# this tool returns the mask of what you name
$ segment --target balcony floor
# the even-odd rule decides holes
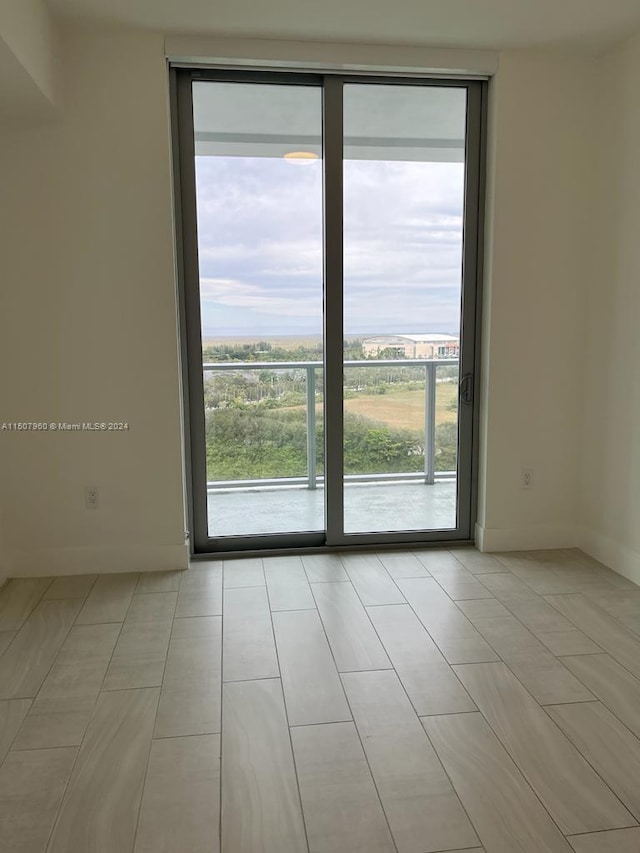
[[[446,480],[428,486],[421,482],[388,482],[371,484],[355,483],[347,485],[345,491],[345,529],[346,533],[438,529],[450,529],[456,527],[456,480]],[[317,531],[324,529],[324,489],[309,490],[303,487],[277,487],[219,490],[208,495],[209,536],[242,536],[277,533]]]

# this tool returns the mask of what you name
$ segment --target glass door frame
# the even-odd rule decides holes
[[[316,550],[366,546],[461,543],[472,542],[477,508],[479,397],[479,373],[487,87],[486,81],[426,76],[239,70],[223,70],[183,67],[170,67],[170,93],[176,247],[184,431],[186,504],[191,552],[198,555],[274,550]],[[325,531],[226,537],[209,537],[208,526],[206,456],[196,199],[195,156],[192,85],[195,81],[262,83],[321,87],[323,99],[323,155],[324,343]],[[344,533],[343,384],[343,86],[349,83],[434,86],[467,89],[466,116],[461,318],[460,335],[457,478],[457,528],[449,529]]]

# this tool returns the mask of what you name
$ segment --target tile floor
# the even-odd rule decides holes
[[[639,853],[640,841],[640,589],[576,550],[488,556],[463,548],[449,551],[359,553],[199,562],[188,572],[11,580],[0,592],[0,850],[4,853],[423,853]]]

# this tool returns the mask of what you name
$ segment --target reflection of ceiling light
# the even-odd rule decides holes
[[[319,159],[317,153],[306,151],[293,151],[284,154],[284,158],[287,162],[298,165],[309,165],[315,162]]]

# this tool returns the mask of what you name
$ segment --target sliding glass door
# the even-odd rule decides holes
[[[174,73],[174,115],[183,332],[192,532],[197,553],[265,548],[470,539],[473,519],[474,407],[482,87],[481,83],[181,70]]]
[[[200,327],[203,367],[207,494],[207,535],[214,538],[325,530],[323,503],[312,493],[322,466],[322,444],[316,442],[316,431],[322,427],[323,297],[322,277],[323,213],[322,174],[322,89],[318,86],[195,81],[192,88],[195,144],[195,176],[199,266]],[[290,489],[278,488],[285,480]]]

